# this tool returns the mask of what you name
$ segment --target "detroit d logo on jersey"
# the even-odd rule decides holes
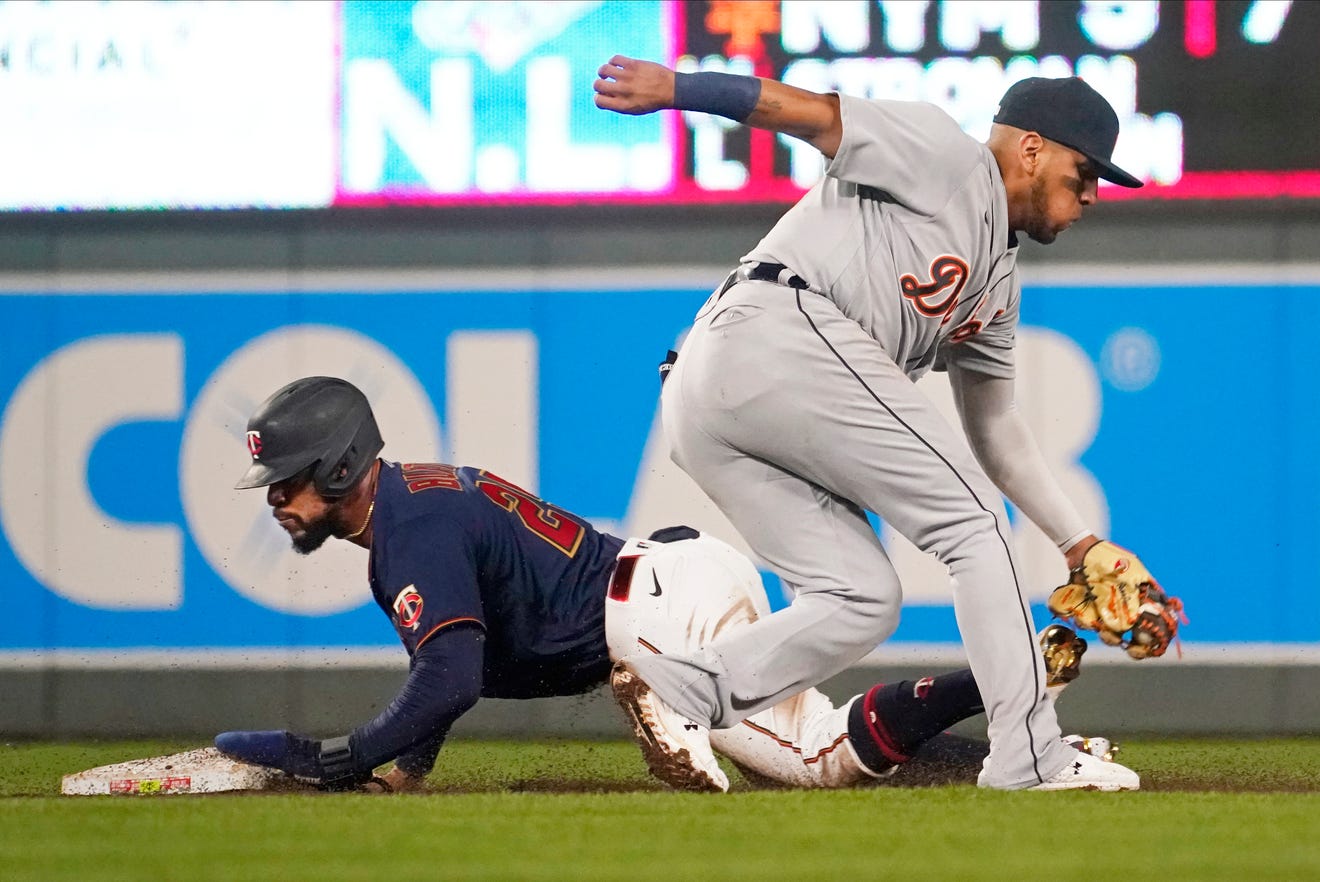
[[[423,599],[412,584],[400,591],[396,596],[392,605],[399,627],[416,630],[420,621],[423,605]]]
[[[970,275],[968,262],[954,255],[942,255],[932,261],[929,268],[930,282],[922,282],[913,274],[903,274],[899,280],[901,294],[925,317],[942,317],[942,324],[947,323],[959,301],[959,297]]]

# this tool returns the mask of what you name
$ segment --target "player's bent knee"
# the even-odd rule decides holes
[[[814,598],[823,600],[828,599],[830,606],[824,617],[829,621],[832,634],[842,643],[850,643],[864,651],[869,651],[878,643],[889,638],[897,629],[901,615],[901,595],[879,595],[872,593],[847,590],[814,593]],[[800,595],[798,600],[805,600],[807,595]]]
[[[882,642],[889,639],[896,631],[900,622],[901,614],[900,604],[883,604],[877,614],[865,618],[875,643]],[[864,647],[868,651],[875,646],[871,644]],[[860,642],[865,644],[865,640]]]

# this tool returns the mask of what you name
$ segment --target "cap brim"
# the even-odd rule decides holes
[[[1145,185],[1142,181],[1110,163],[1092,156],[1088,156],[1088,160],[1096,170],[1097,176],[1102,179],[1127,188],[1139,188]]]
[[[254,462],[234,486],[237,490],[265,487],[286,479],[297,473],[296,469],[288,474],[284,473],[289,469],[274,468],[264,463]]]

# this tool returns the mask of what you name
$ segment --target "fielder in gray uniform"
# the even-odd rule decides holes
[[[803,139],[829,159],[825,176],[778,223],[702,307],[663,388],[661,413],[674,460],[691,475],[796,596],[788,607],[688,654],[625,658],[612,674],[616,695],[646,694],[688,719],[680,731],[658,715],[635,723],[640,743],[686,782],[709,755],[708,728],[725,728],[841,671],[891,635],[899,620],[902,586],[864,510],[870,510],[950,569],[957,622],[986,708],[991,749],[977,783],[1003,789],[1138,789],[1139,777],[1128,768],[1080,753],[1063,740],[1050,702],[1001,492],[1051,537],[1074,568],[1097,538],[1049,472],[1014,402],[1014,338],[1019,313],[1018,232],[1048,244],[1096,201],[1098,177],[1132,188],[1141,183],[1110,162],[1120,123],[1107,101],[1079,78],[1023,80],[1004,94],[988,143],[978,143],[934,105],[812,93],[772,80],[712,73],[677,74],[662,65],[615,56],[598,71],[596,106],[629,115],[671,108],[708,112]],[[931,369],[947,370],[970,450],[958,438],[913,381]]]

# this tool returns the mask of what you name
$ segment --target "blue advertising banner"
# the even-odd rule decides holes
[[[259,492],[230,489],[247,462],[246,417],[273,389],[298,376],[328,372],[357,382],[374,402],[392,460],[445,460],[487,467],[614,532],[635,534],[682,521],[728,536],[730,528],[667,458],[658,428],[656,363],[680,336],[708,291],[682,285],[623,290],[598,282],[560,290],[517,288],[448,291],[0,294],[0,407],[0,651],[263,650],[308,647],[393,647],[394,636],[366,590],[366,552],[334,541],[307,558],[294,555]],[[1188,609],[1187,645],[1320,644],[1314,561],[1320,548],[1320,465],[1310,451],[1320,427],[1320,355],[1309,338],[1320,322],[1320,286],[1259,284],[1215,286],[1033,287],[1024,292],[1018,400],[1060,482],[1101,532],[1134,549]],[[909,604],[894,641],[922,645],[958,642],[946,582],[933,562],[885,531]],[[1059,554],[1020,517],[1015,534],[1043,626],[1043,599],[1063,575]],[[1268,592],[1273,601],[1244,616],[1243,592]],[[948,399],[936,376],[921,383],[942,408]]]

